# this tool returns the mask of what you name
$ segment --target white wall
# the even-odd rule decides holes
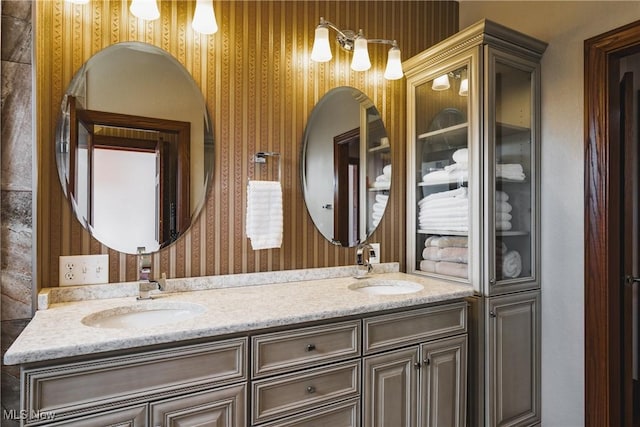
[[[640,19],[640,2],[588,1],[584,2],[460,1],[460,30],[483,18],[489,19],[550,43],[542,61],[542,318],[542,426],[574,427],[584,425],[584,270],[583,210],[584,202],[583,179],[584,114],[583,81],[583,54],[584,40]]]

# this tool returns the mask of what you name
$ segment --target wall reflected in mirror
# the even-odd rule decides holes
[[[301,164],[302,186],[307,209],[316,227],[325,238],[337,245],[351,247],[365,241],[377,227],[383,216],[388,201],[391,183],[391,151],[388,136],[379,112],[371,100],[358,89],[350,87],[338,87],[328,92],[316,105],[309,118],[304,136]]]
[[[109,46],[89,59],[74,76],[63,99],[57,132],[56,155],[59,176],[65,195],[69,200],[77,218],[102,244],[121,252],[135,254],[138,247],[145,247],[148,253],[169,245],[185,232],[204,204],[213,169],[213,131],[202,93],[185,68],[168,53],[154,46],[138,42],[127,42]]]

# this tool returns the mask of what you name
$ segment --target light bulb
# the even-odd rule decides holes
[[[445,74],[434,79],[432,86],[432,90],[436,91],[440,91],[449,89],[450,87],[448,76],[449,75]]]
[[[332,59],[332,55],[329,42],[329,32],[327,27],[322,26],[318,26],[315,31],[315,37],[313,46],[311,54],[311,60],[318,62],[326,62]]]
[[[459,95],[462,96],[467,96],[468,94],[468,80],[469,79],[465,78],[461,80],[459,91]]]
[[[369,57],[367,46],[367,39],[361,36],[360,36],[355,39],[354,52],[352,60],[351,67],[355,71],[365,71],[371,68],[371,63]]]
[[[159,18],[160,14],[156,0],[132,0],[130,7],[130,12],[135,16],[140,19],[147,20],[154,20]]]
[[[208,35],[213,34],[218,31],[218,27],[213,6],[213,0],[197,0],[192,23],[193,30],[199,33]]]
[[[399,79],[403,77],[403,71],[401,61],[401,53],[399,47],[393,46],[388,53],[388,59],[386,69],[384,74],[384,78],[388,80],[395,80]]]

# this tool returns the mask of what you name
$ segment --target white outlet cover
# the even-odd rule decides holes
[[[370,245],[372,248],[375,255],[374,257],[370,257],[369,261],[371,264],[375,264],[380,263],[380,243],[371,243]]]
[[[70,286],[108,283],[109,277],[108,254],[103,254],[99,255],[59,256],[59,286]]]

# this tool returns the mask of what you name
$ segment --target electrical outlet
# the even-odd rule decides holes
[[[60,286],[82,285],[108,283],[108,254],[102,255],[94,255],[62,256],[59,257],[59,282]]]
[[[380,257],[381,259],[380,250],[380,243],[369,243],[372,248],[372,249],[375,254],[375,256],[371,256],[369,259],[370,264],[375,264],[380,263]]]

